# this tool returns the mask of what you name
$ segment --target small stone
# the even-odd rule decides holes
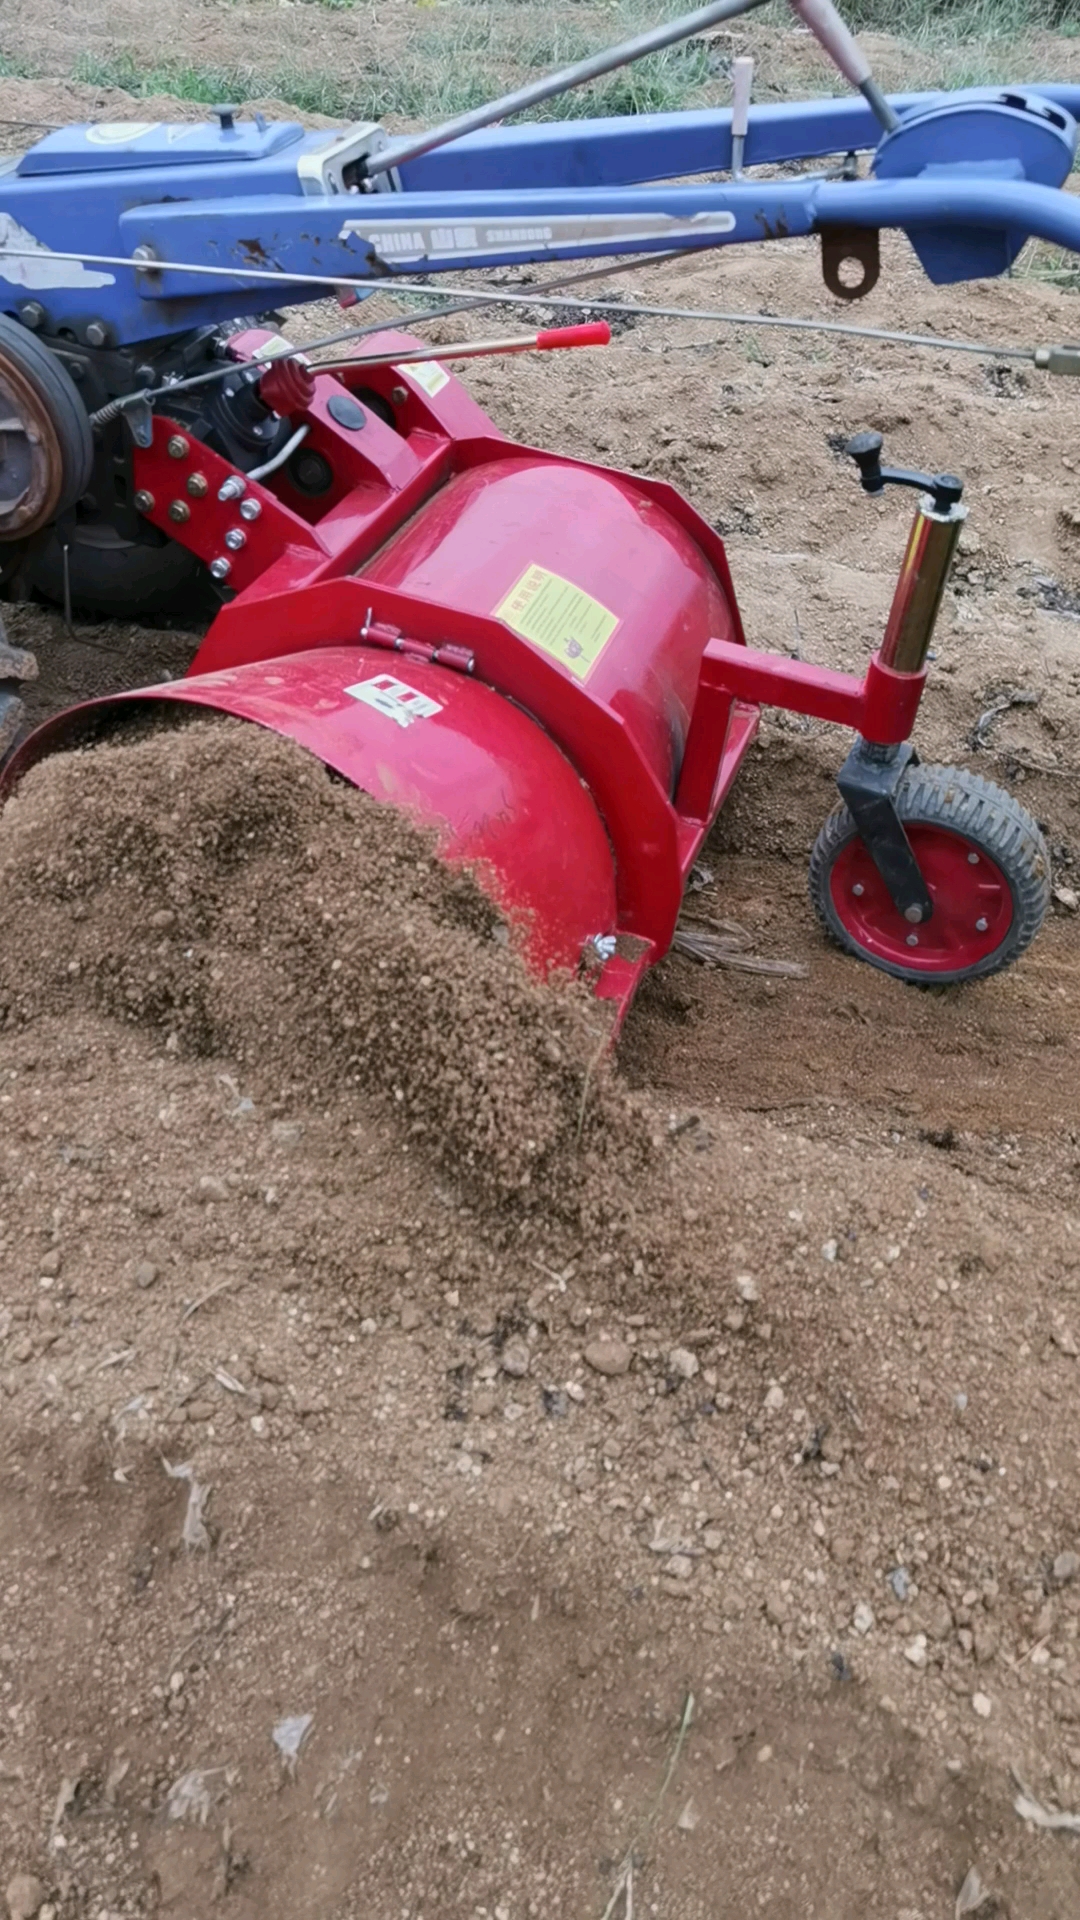
[[[668,1370],[674,1377],[689,1381],[699,1372],[699,1363],[696,1356],[687,1348],[674,1347],[668,1355]]]
[[[1058,886],[1053,889],[1053,897],[1056,903],[1063,907],[1066,911],[1074,913],[1080,908],[1080,894],[1075,890],[1067,886]]]
[[[888,1583],[897,1601],[903,1604],[907,1601],[911,1590],[911,1580],[908,1570],[901,1566],[892,1570],[888,1576]]]
[[[217,1410],[213,1402],[195,1399],[186,1403],[185,1414],[188,1422],[199,1423],[211,1420]]]
[[[774,1412],[782,1409],[785,1403],[785,1394],[783,1389],[775,1383],[766,1393],[763,1404],[766,1411]]]
[[[977,1624],[973,1632],[973,1653],[978,1664],[988,1664],[996,1657],[1000,1644],[1000,1636],[998,1628],[992,1622]]]
[[[852,1623],[855,1631],[863,1636],[869,1634],[875,1626],[875,1616],[871,1607],[866,1602],[859,1602],[854,1609]]]
[[[623,1341],[602,1339],[591,1343],[584,1349],[584,1359],[592,1370],[608,1377],[618,1377],[629,1373],[632,1360],[632,1349]]]
[[[680,1831],[691,1832],[698,1826],[700,1817],[691,1798],[686,1804],[679,1816],[676,1824]]]
[[[685,1580],[690,1578],[694,1569],[694,1561],[686,1554],[673,1554],[665,1564],[664,1572],[674,1579]]]
[[[838,1534],[833,1536],[829,1544],[832,1557],[841,1565],[846,1565],[853,1559],[856,1548],[854,1538],[843,1534]]]
[[[58,1249],[50,1249],[42,1257],[39,1263],[39,1274],[44,1277],[55,1278],[59,1276],[62,1266],[62,1257]]]
[[[422,1323],[422,1315],[418,1307],[414,1303],[406,1301],[400,1310],[400,1325],[402,1332],[411,1333],[419,1329]]]
[[[740,1300],[747,1304],[754,1304],[760,1301],[760,1290],[756,1281],[752,1275],[744,1273],[735,1277],[735,1290]]]
[[[1051,1330],[1051,1339],[1061,1352],[1070,1357],[1080,1357],[1080,1351],[1075,1338],[1069,1329],[1061,1327],[1056,1327]]]
[[[905,1659],[916,1669],[923,1669],[927,1663],[927,1635],[920,1633],[905,1645],[903,1650]]]
[[[201,1175],[198,1182],[198,1197],[206,1203],[219,1203],[227,1201],[229,1197],[229,1190],[224,1180],[216,1176],[210,1175]]]
[[[993,1711],[993,1705],[989,1696],[982,1692],[976,1692],[972,1697],[971,1703],[974,1714],[983,1719],[988,1719]]]
[[[821,1251],[822,1257],[825,1261],[830,1263],[835,1262],[838,1256],[838,1242],[834,1239],[829,1239],[823,1245]]]
[[[135,1270],[134,1278],[136,1286],[144,1290],[149,1289],[156,1281],[158,1277],[158,1269],[156,1265],[148,1260],[140,1261]]]
[[[727,1330],[733,1333],[739,1333],[746,1327],[747,1316],[742,1307],[730,1309],[724,1316],[724,1324]]]
[[[32,1874],[18,1873],[8,1882],[5,1893],[10,1920],[34,1920],[45,1898],[45,1890],[41,1882]]]
[[[701,1536],[702,1544],[707,1552],[720,1552],[724,1546],[725,1536],[721,1531],[715,1528],[706,1528]]]
[[[523,1378],[528,1374],[531,1362],[531,1356],[527,1346],[522,1340],[511,1340],[505,1346],[500,1356],[500,1364],[503,1372],[513,1378]]]
[[[1073,1551],[1066,1551],[1059,1554],[1053,1562],[1052,1572],[1054,1581],[1060,1585],[1069,1584],[1080,1575],[1080,1555]]]
[[[787,1596],[781,1590],[774,1590],[766,1597],[764,1609],[766,1616],[770,1623],[778,1627],[787,1624],[791,1617],[791,1603]]]
[[[476,1418],[488,1418],[494,1413],[497,1403],[497,1395],[492,1389],[480,1389],[474,1395],[472,1401],[472,1410]]]
[[[251,1429],[255,1436],[260,1438],[265,1436],[267,1429],[267,1423],[264,1417],[260,1413],[251,1417],[250,1422]]]

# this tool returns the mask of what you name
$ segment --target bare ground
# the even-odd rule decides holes
[[[657,1165],[625,1218],[588,1230],[464,1190],[411,1139],[378,1089],[256,1044],[214,1056],[149,1020],[106,1012],[93,968],[72,973],[68,1003],[50,997],[84,938],[35,950],[27,922],[0,927],[0,960],[29,1001],[0,1034],[0,1424],[0,1884],[22,1871],[59,1915],[419,1916],[603,1915],[631,1857],[635,1911],[688,1917],[763,1912],[780,1920],[949,1920],[970,1868],[989,1892],[983,1915],[1072,1920],[1080,1894],[1076,1839],[1020,1820],[1012,1769],[1046,1807],[1080,1806],[1080,1482],[1076,1445],[1078,1305],[1076,920],[1063,905],[1015,972],[965,993],[912,994],[824,949],[805,900],[805,866],[843,745],[828,729],[772,720],[708,849],[714,910],[743,921],[762,951],[808,963],[805,982],[771,982],[665,961],[644,990],[620,1044],[620,1066],[653,1131]],[[917,735],[923,757],[972,764],[1015,789],[1049,832],[1060,886],[1076,886],[1080,562],[1075,399],[1067,383],[969,361],[818,340],[640,321],[605,354],[474,369],[468,383],[509,432],[676,480],[725,531],[751,640],[850,668],[866,659],[887,607],[907,510],[863,502],[829,438],[877,425],[896,459],[964,472],[972,526]],[[935,292],[898,243],[856,321],[1031,343],[1077,336],[1077,298],[1032,281]],[[73,647],[52,615],[17,607],[9,624],[40,651],[39,709],[184,666],[185,637],[98,628]],[[832,315],[811,251],[771,246],[629,283],[643,298]],[[210,1486],[204,1544],[183,1545],[187,1490],[164,1461]],[[313,1716],[293,1774],[271,1738],[285,1715]],[[975,722],[1011,686],[1038,692],[970,746]],[[603,1334],[625,1343],[628,1372],[607,1378],[584,1355]]]

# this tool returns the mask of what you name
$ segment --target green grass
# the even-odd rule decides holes
[[[498,14],[448,25],[437,21],[415,33],[402,56],[367,63],[355,77],[308,68],[203,67],[184,61],[166,60],[140,68],[130,56],[83,55],[76,63],[73,78],[96,86],[121,88],[139,99],[161,94],[208,105],[273,95],[300,110],[336,118],[434,120],[467,111],[537,74],[580,58],[595,44],[577,31],[516,36],[511,63],[510,38]],[[693,42],[668,50],[545,104],[544,117],[577,118],[592,114],[638,114],[674,109],[703,94],[713,74],[710,52],[702,42]]]
[[[942,38],[953,42],[962,37],[1015,39],[1039,27],[1071,35],[1080,32],[1077,0],[844,0],[841,11],[852,29],[869,28],[889,32],[902,39]]]
[[[37,77],[36,69],[26,62],[13,56],[0,52],[0,78],[33,78]]]
[[[127,53],[108,58],[87,53],[76,64],[74,78],[100,86],[118,86],[140,99],[160,93],[205,105],[273,96],[304,112],[337,120],[386,118],[431,123],[469,110],[543,72],[557,69],[683,9],[687,0],[614,0],[606,18],[540,9],[530,0],[444,0],[417,10],[405,48],[393,55],[343,62],[339,68],[309,67],[300,62],[209,66],[169,57],[142,68]],[[1032,29],[1039,26],[1080,33],[1080,0],[844,0],[844,14],[854,26],[890,30],[931,58],[935,85],[962,87],[1034,79],[1044,62]],[[680,44],[543,104],[532,117],[575,119],[590,115],[643,114],[727,100],[726,46],[700,39]],[[760,16],[777,24],[790,19],[789,9],[778,0]],[[346,10],[362,0],[308,0],[308,4]],[[819,91],[835,90],[835,78],[823,60]]]

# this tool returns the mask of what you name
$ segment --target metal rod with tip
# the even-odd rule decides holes
[[[900,125],[898,116],[875,81],[866,55],[848,28],[831,0],[791,0],[792,7],[804,24],[814,35],[843,75],[862,94],[886,132],[890,132]]]
[[[368,179],[400,168],[435,149],[577,87],[763,5],[766,0],[715,0],[710,4],[602,51],[417,135],[394,142],[365,161],[365,173]]]
[[[732,63],[733,96],[731,126],[731,172],[734,179],[740,177],[743,169],[754,68],[753,57],[741,56],[734,59]]]

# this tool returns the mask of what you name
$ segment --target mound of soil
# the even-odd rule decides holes
[[[395,811],[342,784],[294,743],[242,722],[206,719],[170,727],[142,721],[135,734],[48,759],[25,779],[0,821],[0,881],[8,937],[0,936],[0,1016],[11,1025],[83,1007],[146,1026],[198,1055],[227,1055],[287,1097],[336,1098],[351,1089],[392,1103],[409,1146],[455,1174],[493,1215],[511,1202],[574,1217],[582,1208],[626,1216],[625,1194],[653,1157],[646,1121],[610,1068],[610,1022],[583,982],[531,980],[495,907],[471,874],[438,861],[433,841]]]

